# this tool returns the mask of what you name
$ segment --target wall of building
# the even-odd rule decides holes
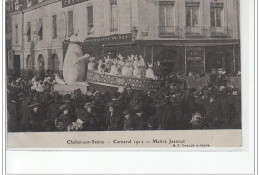
[[[30,55],[35,61],[35,68],[37,72],[39,69],[39,63],[38,58],[42,55],[44,59],[44,65],[45,71],[50,68],[52,56],[55,54],[57,55],[59,60],[60,66],[62,66],[63,62],[62,42],[64,41],[66,33],[66,18],[64,14],[60,11],[61,7],[61,0],[54,0],[48,1],[42,3],[48,3],[47,5],[43,5],[39,4],[31,7],[25,10],[24,11],[24,29],[25,33],[24,38],[24,58],[23,62],[25,69],[30,69],[30,67],[27,67],[27,59]],[[57,38],[53,39],[53,31],[52,17],[57,14]],[[43,35],[43,39],[39,41],[37,30],[39,22],[39,19],[42,19],[43,25],[42,24]],[[26,33],[27,31],[27,24],[29,21],[31,24],[31,40],[32,41],[28,42]]]
[[[23,54],[22,52],[23,50],[22,43],[23,29],[22,31],[23,21],[23,16],[22,12],[15,12],[11,14],[10,14],[11,26],[11,45],[12,49],[10,53],[9,53],[8,68],[9,69],[12,71],[14,65],[13,64],[14,62],[13,57],[14,59],[14,55],[19,55],[22,62],[23,58]],[[16,29],[15,28],[17,24],[18,26],[18,34],[17,32],[18,38],[18,42],[16,42],[16,32],[15,34]],[[21,69],[23,68],[23,64],[21,64]]]
[[[52,56],[56,54],[59,60],[60,66],[62,69],[64,54],[62,47],[63,41],[69,39],[68,32],[68,12],[73,10],[73,20],[74,32],[85,38],[92,37],[98,37],[107,36],[115,34],[122,34],[131,33],[133,28],[137,28],[138,32],[137,40],[170,40],[177,41],[185,40],[194,42],[194,39],[188,38],[184,35],[186,26],[185,17],[185,1],[195,1],[193,0],[175,0],[174,10],[173,14],[174,18],[174,26],[179,27],[180,29],[180,35],[176,37],[159,37],[159,0],[117,0],[118,10],[118,31],[111,31],[110,16],[110,0],[91,0],[63,8],[62,8],[62,0],[47,0],[40,3],[24,9],[23,8],[24,16],[22,12],[16,12],[11,15],[12,33],[12,46],[13,54],[21,54],[21,68],[25,70],[27,69],[26,57],[31,56],[35,62],[35,66],[36,70],[39,70],[39,64],[38,59],[41,54],[43,56],[46,70],[50,68]],[[206,36],[198,37],[195,40],[211,41],[210,40],[239,40],[238,17],[238,0],[196,0],[196,2],[200,2],[199,25],[206,29]],[[227,26],[232,32],[232,37],[222,38],[211,38],[209,35],[210,21],[210,2],[224,2],[224,9],[223,26]],[[93,4],[94,14],[94,33],[88,35],[87,28],[87,7]],[[57,17],[57,39],[52,39],[52,18],[55,14]],[[39,40],[37,35],[37,26],[40,18],[43,20],[43,40]],[[151,60],[152,54],[152,47],[143,48],[143,44],[139,49],[141,55],[141,51],[144,52],[144,56]],[[184,49],[178,47],[179,50],[177,56],[178,65],[176,69],[182,66]],[[26,34],[28,22],[31,22],[31,42],[28,42]],[[19,34],[19,42],[15,44],[15,25],[18,24]],[[9,67],[12,67],[12,57],[11,55]]]
[[[137,0],[117,0],[118,10],[118,30],[116,31],[111,31],[110,28],[110,1],[108,0],[92,0],[85,2],[66,7],[61,9],[61,11],[67,15],[69,11],[73,11],[74,25],[74,32],[77,33],[86,38],[89,37],[93,37],[106,36],[114,34],[121,34],[130,33],[132,24],[130,23],[137,23],[137,20],[138,16],[134,16],[132,13],[132,9],[136,8],[136,6],[134,2],[136,1],[137,3]],[[91,5],[93,5],[94,13],[94,33],[89,35],[88,36],[87,27],[87,7]],[[135,18],[135,20],[131,19]],[[136,9],[134,10],[133,11],[136,11]]]
[[[138,24],[139,32],[139,38],[146,40],[180,40],[187,39],[184,35],[186,25],[185,12],[185,2],[190,1],[195,2],[194,0],[175,0],[174,11],[173,13],[174,17],[174,26],[179,27],[180,29],[180,34],[177,38],[167,37],[159,37],[158,33],[159,21],[159,0],[151,1],[142,0],[138,2],[139,8],[139,26]],[[223,26],[227,26],[231,32],[229,32],[230,36],[226,39],[239,39],[238,30],[238,11],[237,6],[238,0],[195,0],[200,3],[199,16],[199,26],[205,28],[205,33],[206,39],[210,39],[209,34],[210,36],[210,2],[217,2],[224,3],[224,16],[222,22],[223,22]],[[205,37],[201,37],[201,39],[205,39]],[[146,36],[145,33],[149,33]]]

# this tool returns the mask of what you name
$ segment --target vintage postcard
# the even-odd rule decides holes
[[[74,148],[216,148],[242,148],[241,79],[241,61],[240,30],[240,0],[235,0],[6,0],[6,16],[7,110],[6,114],[7,128],[7,149],[22,149],[49,148],[53,149]]]

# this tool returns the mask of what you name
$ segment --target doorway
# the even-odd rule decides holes
[[[177,72],[177,63],[178,65],[177,58],[177,52],[171,47],[159,47],[155,50],[154,55],[155,61],[159,61],[161,64],[163,68],[163,74],[166,76],[172,74],[176,74]]]
[[[44,77],[45,75],[44,60],[43,56],[41,55],[39,55],[38,60],[38,64],[39,68],[38,66],[39,70],[39,75],[40,77]]]
[[[20,77],[21,76],[21,72],[20,65],[21,64],[20,61],[20,55],[14,55],[14,67],[13,65],[14,71],[14,76],[16,77]]]
[[[59,60],[57,55],[55,53],[54,55],[53,53],[51,62],[51,66],[53,73],[54,73],[58,74],[59,72]]]
[[[228,57],[228,53],[222,50],[216,50],[218,51],[213,51],[208,54],[207,53],[206,64],[206,69],[207,73],[214,73],[212,74],[219,73],[225,71],[227,73],[231,72],[230,71],[230,69],[229,65],[230,65]]]

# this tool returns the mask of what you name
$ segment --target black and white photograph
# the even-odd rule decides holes
[[[253,174],[258,172],[256,166],[258,159],[253,155],[258,152],[257,132],[258,114],[258,75],[258,65],[257,0],[3,0],[2,5],[2,60],[0,64],[2,74],[2,97],[0,101],[2,116],[2,131],[3,171],[7,174],[82,174],[90,173],[132,174],[172,174]]]
[[[194,130],[217,129],[241,129],[241,78],[240,59],[239,0],[98,0],[6,0],[6,19],[7,105],[8,132],[59,132],[82,131],[120,131],[143,130]]]

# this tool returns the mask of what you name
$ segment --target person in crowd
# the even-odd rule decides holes
[[[75,113],[76,113],[77,122],[81,123],[82,125],[82,131],[91,131],[100,130],[100,120],[98,119],[96,114],[94,113],[93,108],[94,107],[92,103],[90,102],[86,102],[84,106],[84,109],[77,108]]]
[[[123,128],[122,130],[126,131],[130,130],[134,130],[134,124],[133,120],[134,122],[133,118],[134,119],[130,111],[131,110],[125,110],[123,113],[124,120],[123,124]]]
[[[8,95],[8,100],[7,104],[8,106],[7,111],[9,115],[8,126],[8,131],[11,132],[15,132],[19,131],[20,117],[19,107],[20,107],[17,94],[12,94]]]
[[[232,90],[232,94],[230,96],[231,112],[230,116],[232,117],[231,121],[232,120],[230,124],[230,128],[235,129],[233,128],[238,129],[242,127],[241,124],[241,97],[240,93],[237,88],[233,88]]]
[[[62,106],[61,97],[59,93],[55,92],[53,96],[53,101],[49,104],[47,112],[47,118],[49,125],[50,126],[48,126],[50,130],[54,129],[55,121],[56,119],[60,114],[61,113],[60,108]]]
[[[60,109],[61,114],[55,119],[55,126],[58,131],[67,131],[68,129],[68,127],[72,121],[73,118],[71,116],[71,111],[69,106],[65,104],[66,105],[61,106]]]
[[[134,130],[147,130],[149,129],[148,124],[148,120],[143,111],[142,106],[139,105],[141,104],[137,104],[134,108],[134,110],[133,108],[135,114],[134,115],[133,120]]]
[[[25,117],[26,119],[21,123],[23,127],[26,132],[39,132],[43,130],[42,125],[43,118],[42,114],[40,110],[40,104],[36,102],[34,102],[28,107],[28,111],[26,116]]]
[[[118,113],[116,107],[116,105],[112,102],[108,104],[108,109],[106,113],[106,122],[107,130],[110,131],[115,131],[120,130],[120,126],[122,121],[121,121],[122,119]]]

